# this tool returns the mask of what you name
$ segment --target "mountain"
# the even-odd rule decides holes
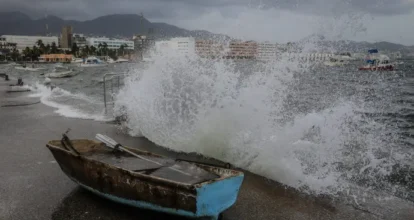
[[[312,48],[317,48],[314,50],[321,51],[326,51],[349,52],[361,52],[365,53],[370,49],[378,49],[379,51],[394,52],[398,51],[404,54],[413,51],[414,46],[407,46],[399,44],[387,42],[383,41],[384,42],[377,42],[373,43],[362,41],[364,42],[359,42],[348,40],[340,40],[336,41],[328,40],[324,36],[320,35],[311,35],[299,41],[297,44],[302,46],[311,45]]]
[[[32,19],[28,16],[20,12],[4,12],[0,14],[0,35],[6,34],[13,35],[43,35],[47,33],[55,35],[60,34],[63,26],[70,25],[74,28],[74,33],[82,33],[88,35],[114,37],[118,36],[131,37],[135,34],[142,34],[147,35],[149,31],[157,37],[188,37],[192,36],[202,38],[218,37],[223,38],[229,38],[226,36],[215,34],[205,31],[192,31],[184,29],[164,23],[151,22],[142,16],[134,14],[117,14],[104,16],[91,20],[85,21],[65,20],[55,16],[49,16],[38,19]],[[48,30],[46,30],[46,25],[48,26]]]
[[[104,16],[91,20],[86,21],[66,20],[60,18],[56,16],[49,16],[38,19],[32,19],[24,13],[18,12],[0,12],[0,35],[6,34],[23,35],[43,35],[47,33],[55,35],[59,35],[63,26],[70,25],[74,28],[74,33],[82,33],[88,35],[114,37],[126,37],[130,38],[135,34],[140,34],[147,35],[150,31],[153,36],[158,38],[179,37],[195,37],[199,39],[212,39],[222,41],[227,41],[231,39],[230,37],[201,30],[196,30],[192,31],[181,28],[165,23],[151,22],[142,16],[135,14],[117,14]],[[336,41],[328,40],[322,35],[311,35],[293,44],[297,46],[303,46],[310,45],[316,51],[355,52],[365,52],[369,49],[375,48],[381,51],[393,52],[398,51],[408,54],[414,52],[414,46],[406,46],[399,44],[384,42],[371,43],[367,42],[359,42],[347,40],[340,40]],[[48,30],[45,29],[47,24]]]

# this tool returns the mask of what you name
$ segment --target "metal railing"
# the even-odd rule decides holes
[[[124,81],[123,79],[126,75],[127,76],[131,74],[123,73],[108,73],[103,76],[103,89],[104,103],[105,113],[107,113],[108,105],[111,103],[113,104],[114,102],[114,96],[119,90],[123,85]],[[108,101],[107,94],[107,90],[111,90],[110,91],[110,98],[112,99],[111,102],[109,102]],[[108,89],[107,86],[110,85],[110,88]]]

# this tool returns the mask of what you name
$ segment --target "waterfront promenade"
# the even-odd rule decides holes
[[[64,175],[50,152],[45,146],[48,141],[54,139],[60,139],[62,133],[70,127],[69,137],[74,138],[86,138],[93,139],[96,133],[106,134],[125,145],[151,151],[165,155],[189,159],[203,159],[193,155],[176,154],[154,144],[143,138],[134,138],[124,134],[112,123],[65,118],[54,113],[54,109],[40,103],[34,98],[27,98],[28,93],[6,93],[9,83],[16,83],[12,81],[6,82],[0,77],[0,106],[6,106],[12,104],[32,104],[27,106],[0,107],[0,220],[30,220],[34,219],[45,220],[49,219],[58,220],[106,220],[115,219],[119,220],[140,219],[184,219],[179,217],[166,215],[124,206],[100,198],[81,189]],[[319,198],[311,197],[272,181],[246,172],[246,176],[236,204],[224,213],[224,220],[293,219],[297,220],[314,219],[341,219],[345,220],[352,219],[414,219],[414,205],[410,202],[397,199],[390,202],[396,206],[391,208],[386,202],[369,205],[364,203],[359,207],[336,202],[329,198]]]

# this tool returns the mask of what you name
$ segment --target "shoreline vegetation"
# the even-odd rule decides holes
[[[130,55],[134,51],[125,49],[129,46],[125,45],[127,44],[121,45],[119,49],[109,49],[107,43],[100,44],[96,47],[87,45],[82,48],[78,47],[76,43],[73,44],[71,50],[65,50],[58,48],[55,43],[45,45],[41,40],[36,41],[36,45],[31,48],[27,47],[20,52],[16,49],[13,49],[9,54],[5,55],[0,55],[0,64],[2,60],[3,61],[24,62],[31,62],[35,63],[39,61],[40,56],[46,54],[70,54],[77,58],[85,58],[89,56],[107,56],[115,60],[116,60],[121,56]]]

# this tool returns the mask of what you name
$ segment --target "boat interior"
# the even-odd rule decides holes
[[[225,168],[221,168],[214,165],[209,165],[196,162],[175,159],[163,157],[162,156],[139,150],[130,148],[126,148],[130,151],[140,156],[140,158],[119,150],[115,150],[108,147],[103,143],[90,140],[71,140],[69,145],[64,142],[55,140],[48,143],[49,146],[75,154],[85,158],[107,164],[111,166],[137,173],[168,180],[187,185],[194,185],[213,180],[222,179],[239,175],[239,171],[230,170]]]

